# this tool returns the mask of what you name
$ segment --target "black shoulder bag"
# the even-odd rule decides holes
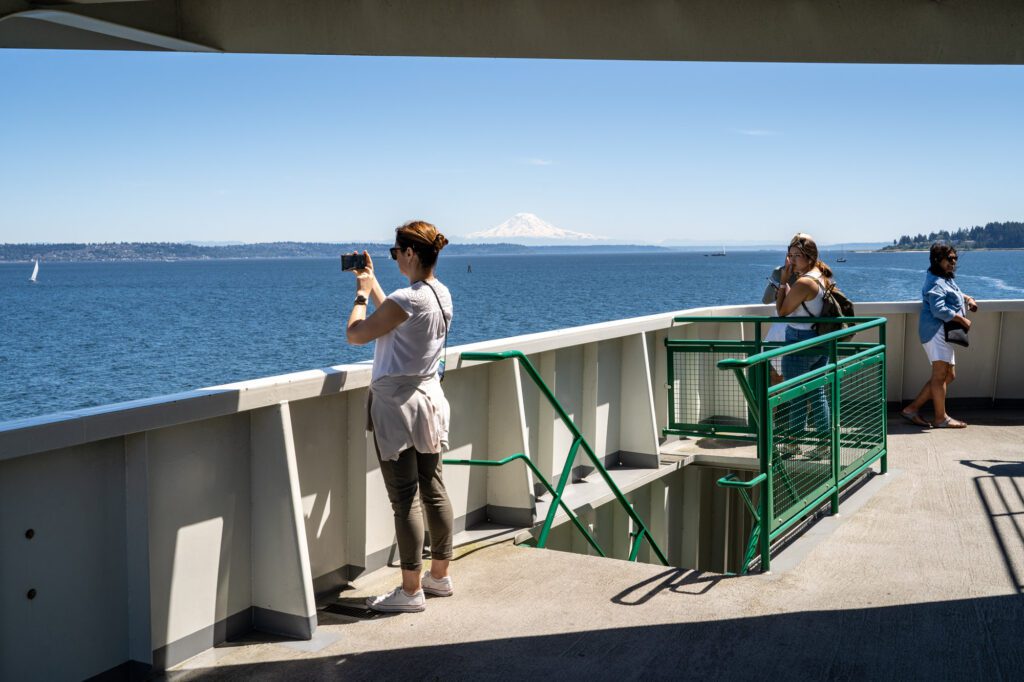
[[[968,329],[954,319],[944,323],[943,327],[944,329],[945,339],[947,342],[965,347],[969,347]]]

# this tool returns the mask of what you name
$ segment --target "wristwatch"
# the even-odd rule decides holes
[[[360,294],[356,296],[353,305],[367,305],[367,299],[364,295]]]

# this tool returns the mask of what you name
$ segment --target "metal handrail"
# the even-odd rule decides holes
[[[851,317],[809,318],[799,317],[800,324],[807,323],[864,320],[868,320],[858,324],[801,341],[770,349],[743,359],[729,358],[719,361],[716,365],[721,369],[745,369],[757,364],[788,354],[839,340],[856,333],[885,325],[886,321],[884,317],[857,318]],[[770,318],[771,320],[792,322],[794,318]],[[720,318],[705,318],[717,321]]]
[[[754,323],[754,338],[747,347],[759,352],[744,358],[725,358],[715,363],[718,369],[733,372],[746,401],[756,434],[761,473],[749,481],[741,481],[732,473],[717,480],[719,486],[737,490],[754,520],[741,573],[746,573],[760,545],[761,569],[770,570],[770,543],[804,517],[808,511],[830,498],[833,512],[838,512],[840,489],[876,461],[881,461],[882,473],[887,471],[887,450],[884,446],[885,426],[882,422],[883,448],[853,471],[841,476],[838,455],[840,445],[839,422],[839,380],[849,367],[858,367],[880,355],[884,377],[886,319],[882,317],[799,317],[800,323],[847,322],[850,326],[794,343],[784,344],[762,351],[761,325],[765,323],[793,322],[793,318],[762,316],[678,316],[672,322],[699,323]],[[771,406],[806,388],[809,382],[820,383],[828,375],[833,375],[830,447],[832,454],[832,483],[818,497],[773,530],[774,509],[771,452]],[[826,365],[769,387],[768,367],[771,360],[786,355],[805,352],[816,347],[829,356]],[[869,347],[858,350],[858,343],[845,343],[843,339],[873,328],[879,328],[879,341]],[[717,347],[718,342],[688,339],[666,339],[666,347],[676,349],[709,344]],[[753,503],[749,491],[763,484],[764,488],[758,506]],[[857,350],[851,356],[842,358],[838,356],[840,348]]]
[[[761,523],[761,518],[747,491],[767,481],[767,473],[762,473],[748,481],[740,481],[734,473],[718,479],[717,484],[721,487],[737,489],[754,520],[740,572],[741,575],[747,573],[750,564],[757,552]]]
[[[668,560],[652,536],[648,528],[629,503],[589,444],[524,353],[516,350],[495,352],[462,352],[461,360],[490,362],[511,359],[517,360],[573,436],[573,440],[556,489],[552,490],[549,484],[547,486],[553,497],[536,546],[541,548],[545,546],[559,506],[565,507],[562,497],[566,485],[571,475],[572,468],[577,452],[581,447],[623,508],[637,527],[630,553],[630,561],[636,561],[642,541],[645,537],[662,565],[669,566]],[[596,542],[585,533],[592,545],[596,547]],[[577,524],[578,528],[582,529],[582,524]]]
[[[554,500],[555,491],[547,480],[533,462],[523,453],[517,453],[500,460],[472,460],[443,459],[443,464],[456,465],[487,466],[502,466],[516,460],[523,460],[548,491]],[[576,514],[559,498],[559,503],[570,519],[600,556],[606,556],[603,550],[581,522]]]

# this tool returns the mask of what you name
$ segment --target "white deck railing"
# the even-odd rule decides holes
[[[255,380],[162,397],[0,424],[0,680],[30,677],[85,677],[130,662],[168,666],[252,625],[297,636],[309,635],[315,627],[314,592],[385,562],[394,542],[391,512],[372,446],[364,433],[369,364],[360,363]],[[752,332],[736,325],[672,327],[674,315],[764,315],[768,309],[759,305],[693,309],[450,348],[445,389],[452,408],[451,457],[496,458],[525,451],[553,480],[570,437],[553,412],[522,379],[513,361],[480,366],[461,362],[460,352],[518,349],[527,354],[600,457],[657,458],[659,430],[667,423],[665,337],[719,338]],[[958,352],[958,380],[951,386],[951,398],[1024,400],[1024,357],[1015,347],[1024,334],[1024,301],[984,301],[971,329],[972,348]],[[532,519],[535,500],[524,469],[451,468],[445,474],[460,527],[488,518],[513,522]],[[896,403],[915,395],[931,371],[916,338],[918,303],[858,304],[857,314],[887,316],[887,398]],[[61,641],[61,656],[52,656],[52,641]]]

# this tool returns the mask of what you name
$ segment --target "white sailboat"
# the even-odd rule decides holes
[[[30,282],[36,283],[39,270],[39,264],[38,260],[34,260],[34,265],[32,273],[30,277]]]

